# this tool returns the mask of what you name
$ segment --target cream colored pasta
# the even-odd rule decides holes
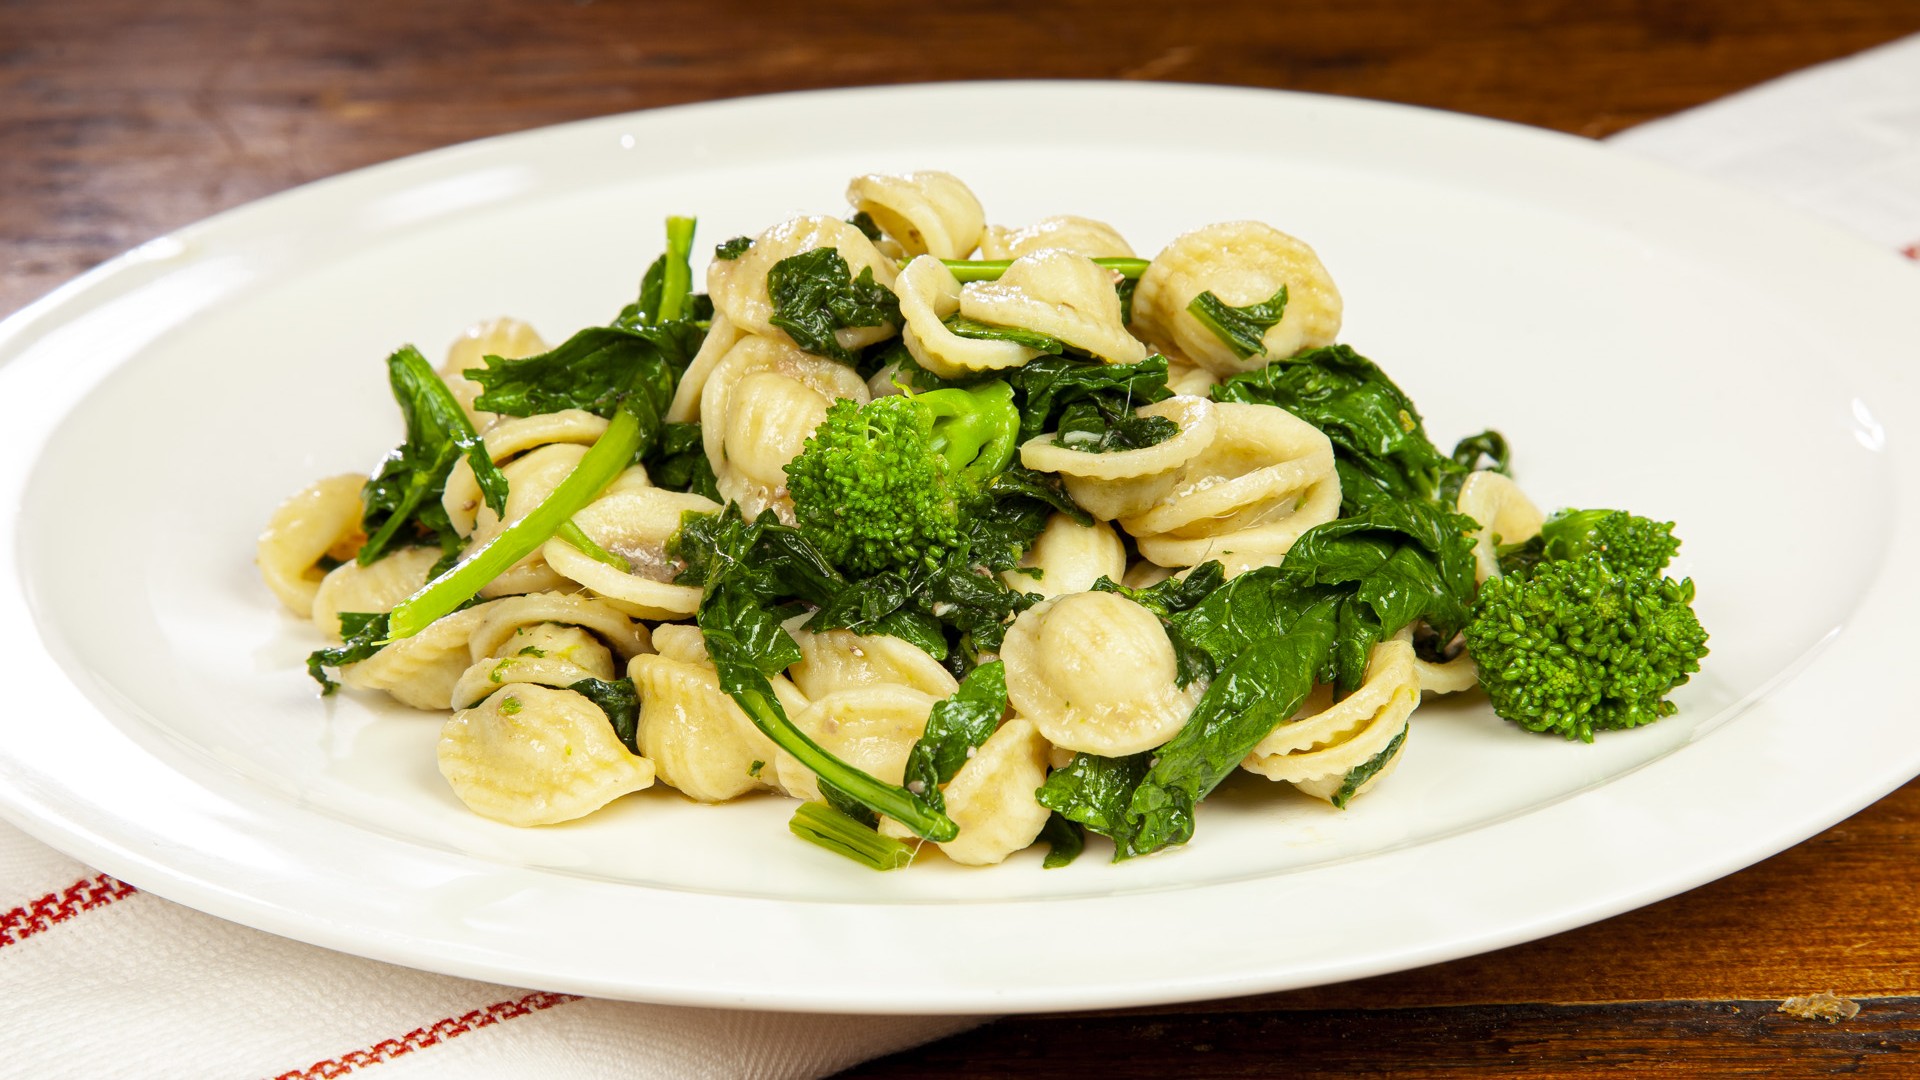
[[[1147,340],[1161,344],[1209,370],[1222,375],[1251,370],[1306,349],[1334,343],[1342,322],[1342,301],[1337,289],[1312,247],[1263,223],[1242,221],[1207,226],[1180,236],[1157,255],[1139,280],[1134,299],[1135,325]],[[1267,302],[1283,286],[1289,291],[1282,319],[1262,334],[1263,352],[1243,359],[1187,309],[1202,292],[1210,292],[1228,306],[1238,307]]]
[[[1116,229],[1104,222],[1072,215],[1055,215],[1020,228],[988,226],[980,242],[980,256],[986,259],[1012,259],[1049,249],[1063,250],[1091,258],[1132,258],[1136,253]]]
[[[341,640],[341,627],[339,617],[342,612],[369,613],[386,613],[424,585],[431,569],[441,558],[440,549],[414,546],[396,550],[370,564],[363,566],[354,561],[347,561],[329,572],[320,584],[313,601],[311,618],[316,627],[331,640]]]
[[[1471,473],[1462,483],[1456,499],[1456,510],[1474,519],[1478,526],[1474,534],[1474,553],[1477,581],[1482,583],[1499,574],[1498,545],[1524,543],[1538,534],[1544,521],[1542,512],[1509,477],[1497,472],[1483,470]]]
[[[937,845],[950,860],[966,865],[992,865],[1003,861],[1011,854],[1031,846],[1045,825],[1051,812],[1039,804],[1034,794],[1046,777],[1051,747],[1032,722],[1016,715],[996,730],[963,765],[943,791],[947,814],[961,830],[955,839]]]
[[[1447,694],[1461,692],[1479,684],[1477,667],[1471,657],[1463,651],[1458,656],[1444,662],[1436,663],[1416,658],[1415,665],[1422,693]]]
[[[469,378],[464,372],[486,368],[485,357],[495,356],[505,359],[519,359],[544,353],[550,348],[529,323],[511,317],[502,317],[473,324],[453,342],[438,372],[477,429],[484,431],[499,419],[497,414],[475,410],[473,402],[484,390],[481,384]]]
[[[525,683],[565,689],[585,679],[613,680],[615,668],[610,650],[594,636],[579,627],[543,624],[531,627],[511,641],[512,649],[503,656],[482,658],[469,666],[456,683],[451,698],[454,709],[465,708],[477,704],[502,686],[511,683]]]
[[[1026,442],[1020,449],[1021,462],[1029,468],[1060,474],[1076,503],[1098,518],[1111,520],[1142,512],[1159,503],[1172,491],[1181,467],[1202,453],[1212,441],[1217,427],[1216,406],[1203,398],[1174,397],[1135,409],[1138,416],[1164,417],[1179,425],[1179,434],[1144,448],[1098,453],[1059,444],[1055,433],[1046,433]]]
[[[575,594],[550,592],[512,596],[484,606],[485,617],[475,625],[468,641],[470,662],[512,654],[535,640],[532,636],[547,622],[579,627],[593,633],[622,660],[652,650],[648,628],[603,600]]]
[[[1337,518],[1340,499],[1337,477],[1331,477],[1310,487],[1291,513],[1258,524],[1214,535],[1184,537],[1168,534],[1157,534],[1136,538],[1136,547],[1146,559],[1166,567],[1191,567],[1207,561],[1220,561],[1228,579],[1255,568],[1278,565],[1305,530]]]
[[[1041,332],[1111,363],[1134,363],[1146,358],[1147,350],[1124,327],[1114,275],[1084,256],[1057,250],[1044,250],[1015,259],[997,280],[963,285],[958,309],[962,316],[995,325],[1023,328]]]
[[[986,224],[982,207],[972,191],[959,179],[945,172],[923,171],[900,174],[872,174],[853,179],[846,194],[855,211],[867,213],[886,235],[894,240],[907,256],[929,255],[942,259],[961,259],[974,252]]]
[[[638,619],[686,618],[696,612],[701,598],[700,587],[674,584],[672,579],[684,566],[666,554],[666,544],[679,529],[685,513],[712,513],[722,508],[701,495],[644,487],[606,494],[575,515],[572,522],[601,548],[625,561],[626,570],[598,561],[559,537],[546,541],[541,554],[554,571],[584,586],[615,607]]]
[[[508,684],[474,707],[459,710],[445,723],[438,746],[439,768],[458,797],[478,814],[516,826],[546,825],[581,817],[630,792],[650,787],[655,775],[652,764],[622,746],[602,711],[585,697],[572,691],[525,684]]]
[[[841,760],[888,784],[901,784],[908,754],[925,730],[928,714],[939,698],[904,685],[876,684],[832,693],[812,702],[805,710],[791,716],[795,725],[816,743]],[[821,800],[817,777],[804,765],[783,750],[778,752],[778,780],[789,794],[811,801]]]
[[[550,413],[504,418],[482,437],[483,444],[496,465],[503,465],[537,448],[551,444],[569,444],[588,448],[604,433],[609,421],[584,410],[569,409]],[[455,530],[464,537],[474,533],[476,519],[483,506],[482,493],[470,463],[463,455],[448,474],[441,502]]]
[[[1205,449],[1178,468],[1170,491],[1149,509],[1121,518],[1122,525],[1136,537],[1165,534],[1183,538],[1216,535],[1265,523],[1276,518],[1294,515],[1313,487],[1333,486],[1337,511],[1337,482],[1330,440],[1320,430],[1282,409],[1266,405],[1222,403],[1216,405],[1217,429]]]
[[[781,223],[760,234],[746,251],[733,260],[715,258],[708,268],[708,290],[717,312],[723,314],[741,331],[790,342],[785,333],[769,321],[775,312],[767,283],[768,273],[782,260],[821,248],[834,247],[856,278],[864,270],[871,270],[875,283],[892,288],[897,268],[857,227],[834,217],[802,216]],[[857,349],[891,337],[897,328],[888,326],[839,329],[835,335],[841,347]]]
[[[777,748],[720,687],[712,666],[656,655],[635,656],[626,669],[642,702],[636,738],[643,755],[654,763],[660,780],[698,802],[726,801],[755,790],[779,790]],[[776,695],[790,716],[805,709],[807,701],[785,678],[770,678]]]
[[[1141,558],[1133,562],[1129,567],[1121,583],[1130,588],[1142,589],[1150,587],[1174,576],[1175,570],[1170,567],[1162,566]]]
[[[954,334],[942,321],[960,312],[963,287],[937,258],[922,255],[905,267],[896,283],[903,321],[902,339],[915,361],[926,370],[945,378],[961,378],[976,373],[1018,368],[1040,355],[1039,351],[1008,341],[971,339]]]
[[[702,634],[695,625],[676,623],[663,623],[653,627],[651,638],[653,647],[659,655],[689,663],[711,664]]]
[[[587,451],[586,447],[566,442],[543,445],[509,462],[501,471],[508,484],[504,517],[483,505],[479,508],[469,540],[470,550],[478,550],[543,503],[575,469]],[[538,549],[524,557],[482,587],[482,596],[497,597],[570,588],[570,581],[550,568]]]
[[[1123,756],[1162,745],[1182,728],[1201,690],[1197,684],[1184,689],[1175,685],[1176,663],[1173,646],[1158,618],[1141,605],[1111,592],[1085,592],[1043,602],[1021,613],[1007,630],[1000,655],[1005,662],[1009,700],[1016,712],[1029,718],[1053,745],[1106,756]]]
[[[1243,768],[1277,781],[1288,781],[1310,794],[1330,801],[1356,770],[1370,763],[1405,733],[1408,718],[1420,700],[1420,684],[1411,643],[1402,636],[1374,646],[1361,687],[1334,703],[1326,687],[1319,687],[1289,722],[1282,724],[1258,744],[1243,763]],[[1382,768],[1372,779],[1376,780],[1386,771]],[[1356,785],[1355,795],[1365,787]]]
[[[924,650],[899,638],[886,635],[858,635],[844,629],[813,632],[801,628],[812,615],[801,615],[787,621],[785,629],[798,645],[804,659],[787,670],[798,688],[811,699],[819,699],[835,692],[876,685],[903,685],[939,698],[949,697],[959,687],[952,674]]]
[[[1126,550],[1118,535],[1106,521],[1096,520],[1090,525],[1082,525],[1066,514],[1055,513],[1018,564],[1022,568],[1040,572],[1038,577],[1017,570],[1002,572],[1001,580],[1016,591],[1051,597],[1090,590],[1101,577],[1118,582],[1126,573]]]
[[[706,336],[676,386],[675,394],[665,417],[669,422],[684,423],[697,420],[700,414],[700,403],[705,384],[713,369],[743,335],[722,312],[716,312]]]
[[[439,619],[413,635],[388,644],[364,660],[339,668],[339,683],[352,689],[383,691],[404,704],[426,710],[450,709],[455,684],[476,658],[470,651],[471,635],[500,600],[456,611]]]
[[[715,367],[701,398],[701,426],[705,448],[723,498],[739,504],[749,519],[770,508],[791,523],[793,516],[791,501],[786,492],[784,466],[797,456],[835,398],[847,398],[863,404],[869,399],[865,383],[849,366],[805,352],[789,344],[766,337],[747,337],[738,342]]]
[[[343,561],[352,558],[366,538],[360,529],[363,510],[360,493],[366,477],[348,473],[319,480],[278,505],[256,544],[256,564],[266,585],[289,610],[304,618],[311,617],[315,596],[326,573],[321,562],[327,558]]]
[[[1176,356],[1168,356],[1167,386],[1174,394],[1209,398],[1213,389],[1220,381],[1219,376],[1205,368],[1186,361]]]

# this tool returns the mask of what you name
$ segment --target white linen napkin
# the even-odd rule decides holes
[[[324,950],[248,929],[162,900],[100,874],[0,824],[0,1073],[40,1078],[157,1076],[307,1078],[342,1077],[376,1067],[382,1080],[431,1075],[479,1078],[803,1080],[978,1025],[980,1017],[860,1017],[761,1013],[632,1004],[518,989],[414,971]],[[1613,141],[1625,149],[1759,188],[1920,258],[1920,36],[1798,74],[1623,134]]]

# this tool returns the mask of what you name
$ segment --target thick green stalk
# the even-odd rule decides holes
[[[460,607],[484,586],[540,546],[605,489],[631,462],[643,438],[638,419],[625,410],[617,411],[606,430],[551,495],[523,517],[396,607],[391,614],[387,641],[407,638]]]
[[[803,802],[790,821],[790,831],[804,839],[882,872],[905,867],[912,862],[913,848],[898,840],[882,836],[823,803]]]

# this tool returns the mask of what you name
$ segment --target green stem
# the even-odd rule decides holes
[[[722,685],[756,727],[824,781],[875,812],[897,820],[918,835],[939,843],[955,839],[959,827],[944,814],[928,807],[904,788],[886,783],[846,763],[814,742],[786,716],[764,675],[749,665],[728,663],[717,653]]]
[[[637,417],[621,409],[575,468],[544,501],[460,562],[401,603],[391,613],[387,641],[409,637],[458,608],[493,579],[538,548],[590,502],[627,467],[640,447],[642,435]]]
[[[803,802],[790,821],[790,831],[804,839],[880,871],[898,869],[909,865],[913,858],[913,848],[898,840],[883,836],[823,803]]]
[[[998,279],[1011,264],[1012,260],[941,260],[959,282],[989,281]],[[1138,279],[1149,266],[1149,260],[1134,258],[1097,258],[1092,260],[1095,264],[1119,273],[1123,278]]]
[[[671,216],[666,221],[667,243],[667,257],[663,271],[661,300],[656,322],[665,323],[682,318],[691,292],[691,277],[690,254],[697,220],[691,217]]]
[[[555,534],[571,546],[595,560],[625,573],[631,572],[631,567],[627,560],[605,549],[598,544],[572,521],[568,520],[561,525]]]

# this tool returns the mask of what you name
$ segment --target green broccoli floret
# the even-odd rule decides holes
[[[1669,525],[1617,511],[1574,511],[1556,515],[1538,543],[1523,544],[1524,558],[1503,558],[1503,573],[1482,585],[1463,637],[1496,713],[1529,730],[1591,741],[1594,731],[1635,727],[1672,714],[1676,708],[1666,696],[1699,669],[1708,638],[1692,609],[1694,583],[1659,575],[1678,547]]]
[[[1611,509],[1561,510],[1545,522],[1537,536],[1523,544],[1502,547],[1500,554],[1503,573],[1529,573],[1543,560],[1569,560],[1590,552],[1598,552],[1616,572],[1657,575],[1676,554],[1680,543],[1673,535],[1674,525]]]
[[[829,560],[855,576],[947,559],[963,546],[963,516],[984,485],[1012,463],[1020,421],[1009,384],[997,380],[979,386],[882,397],[862,406],[845,399],[834,402],[802,451],[785,469],[799,527]]]

